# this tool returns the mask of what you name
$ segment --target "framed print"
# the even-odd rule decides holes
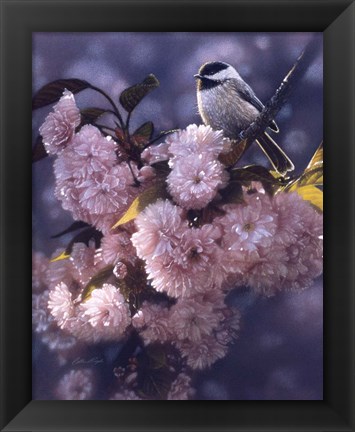
[[[2,132],[1,357],[1,430],[263,430],[354,430],[354,361],[353,186],[354,140],[354,4],[350,1],[270,2],[138,2],[103,1],[47,2],[1,1],[1,97]],[[32,289],[29,293],[29,224],[32,218]],[[32,127],[32,178],[28,139]]]

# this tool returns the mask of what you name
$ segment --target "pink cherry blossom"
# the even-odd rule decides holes
[[[188,339],[194,342],[201,341],[205,335],[211,334],[213,330],[217,328],[219,324],[219,318],[213,309],[213,305],[207,303],[203,304],[199,303],[196,299],[188,299],[184,298],[178,300],[176,304],[171,309],[169,323],[176,338],[180,340]]]
[[[122,295],[115,286],[108,284],[104,284],[101,289],[96,289],[91,293],[91,297],[80,305],[84,311],[83,315],[87,318],[88,321],[102,337],[103,339],[110,340],[119,340],[123,336],[126,329],[130,323],[129,308]]]
[[[152,285],[157,291],[164,292],[173,297],[188,296],[194,295],[197,292],[201,292],[213,288],[215,279],[223,278],[223,273],[218,274],[218,261],[217,264],[217,269],[212,268],[208,268],[208,265],[216,254],[208,255],[204,251],[200,253],[194,247],[183,250],[178,247],[173,250],[151,260],[146,260],[146,270]]]
[[[224,229],[225,233],[224,237],[227,248],[231,250],[252,251],[256,251],[259,245],[266,247],[271,244],[277,228],[277,214],[272,210],[270,198],[266,195],[262,194],[255,194],[251,196],[246,204],[231,205],[225,209],[227,213],[220,221]]]
[[[240,312],[235,308],[225,307],[219,312],[223,317],[220,322],[219,326],[215,333],[216,339],[223,345],[227,345],[233,343],[239,336],[241,316]]]
[[[156,178],[156,172],[154,168],[150,166],[143,166],[139,171],[137,176],[137,180],[140,182],[145,183],[149,183],[154,179]]]
[[[88,246],[83,243],[78,242],[73,245],[69,260],[71,261],[73,268],[73,275],[74,279],[78,281],[81,285],[85,285],[94,275],[98,271],[102,265],[98,264],[98,261],[96,257],[97,253],[95,249],[95,245],[91,244]]]
[[[323,255],[322,224],[322,216],[296,193],[280,193],[271,200],[272,209],[277,215],[276,222],[276,229],[272,237],[267,241],[256,243],[256,247],[246,253],[239,252],[239,257],[244,258],[243,281],[257,292],[267,296],[272,296],[282,290],[301,290],[310,286],[314,278],[320,275],[322,271]],[[252,194],[250,199],[252,203],[256,195]]]
[[[149,164],[152,164],[168,160],[170,156],[171,156],[169,152],[170,142],[166,142],[156,145],[151,145],[144,150],[141,155],[142,159],[143,160]]]
[[[119,261],[122,260],[134,263],[136,258],[135,249],[131,241],[130,234],[123,230],[117,233],[109,233],[104,236],[101,241],[102,257],[106,264],[115,264]]]
[[[75,132],[75,129],[80,125],[80,111],[76,105],[74,96],[70,91],[65,90],[62,96],[56,105],[54,105],[53,110],[46,118],[39,131],[43,139],[44,146],[48,154],[59,154],[70,142]]]
[[[71,145],[62,152],[54,164],[54,169],[56,180],[56,187],[55,194],[62,203],[63,208],[70,211],[76,220],[82,220],[97,227],[102,232],[107,233],[137,195],[141,193],[144,188],[148,187],[155,174],[151,167],[148,167],[140,173],[135,164],[131,162],[131,167],[136,178],[141,178],[142,183],[141,187],[136,187],[132,173],[127,163],[118,163],[116,155],[116,143],[109,137],[104,137],[98,129],[91,125],[86,125],[75,136]]]
[[[58,364],[66,364],[68,360],[70,353],[76,349],[78,341],[74,336],[67,332],[67,330],[62,330],[58,328],[53,321],[51,327],[41,335],[41,340],[43,344],[47,346],[49,350],[53,351],[57,356],[57,360]]]
[[[146,262],[146,270],[153,287],[158,291],[162,291],[173,297],[186,296],[190,296],[197,292],[203,292],[211,288],[216,285],[219,286],[222,284],[225,274],[222,263],[223,256],[223,252],[217,242],[221,237],[221,232],[219,228],[212,225],[205,225],[200,228],[189,228],[185,223],[177,232],[180,236],[165,237],[165,246],[158,255],[153,249],[153,254],[142,255]],[[143,233],[139,229],[138,234],[132,237],[141,236],[143,242]],[[168,224],[168,232],[170,228]]]
[[[49,263],[48,259],[43,253],[32,251],[32,288],[34,292],[39,292],[43,291],[46,287],[48,282],[47,279],[47,270]]]
[[[97,343],[105,339],[105,335],[107,337],[107,332],[106,333],[101,332],[92,326],[85,315],[84,316],[85,311],[81,304],[75,306],[75,315],[67,321],[65,330],[69,333],[79,341],[89,345]]]
[[[132,325],[136,328],[143,339],[145,344],[149,344],[156,341],[161,342],[167,342],[171,336],[169,316],[169,310],[165,307],[161,305],[144,302],[140,309],[132,318]]]
[[[174,200],[181,206],[188,209],[203,209],[217,194],[218,190],[226,186],[228,178],[228,176],[221,163],[217,160],[201,154],[193,154],[179,159],[174,163],[173,168],[167,179],[168,189]]]
[[[287,273],[285,285],[286,290],[295,290],[300,291],[312,286],[313,280],[321,274],[323,270],[323,248],[320,241],[315,239],[308,235],[304,235],[303,237],[299,238],[297,243],[289,246],[287,250],[288,261],[287,266]]]
[[[120,390],[122,391],[118,391],[113,394],[109,399],[110,400],[142,400],[133,390],[125,389]]]
[[[60,156],[67,162],[66,166],[67,170],[71,168],[74,177],[86,177],[96,172],[106,171],[113,167],[117,161],[116,152],[117,145],[111,137],[102,135],[99,129],[92,125],[84,125],[74,137],[71,144]]]
[[[60,329],[55,319],[48,308],[49,292],[47,288],[44,292],[38,293],[32,295],[32,326],[34,331],[39,335],[42,342],[45,345],[52,351],[56,351],[58,355],[61,354],[65,355],[66,351],[73,349],[78,341],[65,330]],[[59,357],[57,361],[60,361]]]
[[[125,189],[125,179],[119,176],[117,171],[118,171],[116,166],[114,169],[108,172],[104,173],[103,172],[97,173],[80,184],[80,205],[91,214],[103,214],[119,212],[121,208],[127,204],[128,196],[121,191]]]
[[[200,154],[208,154],[212,157],[216,158],[223,150],[226,150],[226,140],[224,139],[222,131],[215,131],[209,126],[191,124],[184,130],[175,133],[167,137],[166,142],[170,144],[169,151],[173,156],[171,160],[172,166],[173,166],[175,159],[188,157],[191,153]]]
[[[190,340],[185,340],[176,344],[180,351],[182,356],[186,358],[187,364],[189,366],[193,369],[204,369],[209,367],[219,359],[222,359],[227,354],[228,348],[227,346],[220,343],[216,338],[211,335],[204,335],[203,339],[197,342],[194,342]]]
[[[65,400],[83,400],[90,399],[93,394],[94,390],[94,381],[95,379],[93,371],[90,369],[77,369],[79,370],[72,369],[64,375],[60,380],[55,391],[56,399]]]
[[[47,310],[49,295],[49,290],[47,289],[39,293],[32,293],[32,327],[36,333],[42,333],[46,331],[50,327],[51,323],[54,319],[54,317],[50,315],[48,309]]]
[[[306,201],[301,198],[297,193],[278,193],[273,200],[273,206],[278,213],[278,230],[274,240],[285,248],[287,259],[286,267],[287,271],[283,287],[288,290],[301,290],[310,286],[314,278],[318,277],[323,272],[323,216]]]
[[[195,393],[195,389],[191,387],[191,377],[185,373],[180,373],[176,379],[172,384],[166,400],[187,400],[193,397]]]
[[[182,220],[181,214],[182,212],[180,208],[174,205],[168,200],[160,200],[155,203],[148,206],[136,219],[137,233],[132,235],[132,242],[135,247],[140,258],[154,259],[162,255],[166,252],[171,250],[178,241],[181,235],[181,228],[188,223]]]
[[[118,261],[115,265],[113,270],[113,274],[115,275],[117,279],[121,280],[125,279],[128,274],[128,270],[127,266],[124,262]]]
[[[222,232],[220,228],[211,224],[206,224],[198,228],[186,228],[183,232],[177,248],[178,252],[176,257],[183,267],[192,271],[198,273],[204,271],[208,271],[208,267],[214,264],[218,264],[219,259],[221,258],[218,253],[220,249],[217,243],[222,237]]]
[[[54,289],[49,292],[48,308],[50,309],[52,315],[57,322],[59,327],[64,329],[68,320],[70,318],[74,315],[74,307],[72,298],[72,294],[69,290],[66,284],[62,282],[63,283],[58,284]]]
[[[96,172],[102,171],[106,171],[113,167],[117,161],[115,152],[116,145],[112,138],[103,136],[97,128],[91,125],[84,125],[81,129],[73,138],[71,145],[65,148],[54,162],[54,170],[57,181],[72,179],[77,179],[82,180]]]
[[[55,190],[55,195],[58,200],[61,201],[63,209],[70,211],[72,215],[75,220],[80,220],[92,224],[94,220],[95,216],[90,214],[87,209],[83,209],[80,203],[80,191],[79,187],[81,183],[81,180],[71,178],[63,180],[57,178]]]
[[[273,199],[272,204],[274,209],[278,214],[278,229],[277,240],[285,244],[294,243],[299,235],[307,234],[316,240],[320,245],[322,244],[321,237],[323,234],[323,216],[315,210],[311,205],[295,192],[291,193],[278,193]]]

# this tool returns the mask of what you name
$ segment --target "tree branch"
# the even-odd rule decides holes
[[[279,87],[271,98],[266,104],[260,114],[254,122],[239,134],[239,138],[234,145],[238,145],[242,141],[246,140],[246,148],[264,131],[275,117],[287,100],[290,93],[295,86],[304,76],[311,63],[319,52],[320,44],[319,38],[314,37],[308,44],[284,79]]]

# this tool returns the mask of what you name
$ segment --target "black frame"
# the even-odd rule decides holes
[[[109,1],[76,0],[68,1],[0,0],[1,8],[1,157],[1,297],[0,301],[1,313],[1,431],[91,430],[106,431],[158,431],[291,430],[354,431],[354,195],[354,99],[355,5],[352,0],[301,0],[167,1]],[[31,69],[31,31],[324,31],[325,93],[324,103],[325,171],[325,328],[324,401],[208,401],[171,402],[41,401],[31,401],[31,390],[30,241],[30,203]]]

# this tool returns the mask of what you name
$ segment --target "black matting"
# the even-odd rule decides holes
[[[354,8],[354,2],[349,0],[229,1],[167,1],[162,2],[140,1],[64,1],[0,0],[1,8],[1,145],[0,149],[1,177],[1,300],[1,397],[1,426],[3,431],[62,431],[67,430],[98,431],[233,431],[251,430],[270,431],[286,430],[293,431],[354,431],[354,150]],[[31,155],[31,35],[32,31],[324,31],[325,61],[325,203],[325,354],[324,401],[291,402],[211,401],[166,402],[90,401],[81,402],[51,401],[31,401],[31,285],[30,262]]]

